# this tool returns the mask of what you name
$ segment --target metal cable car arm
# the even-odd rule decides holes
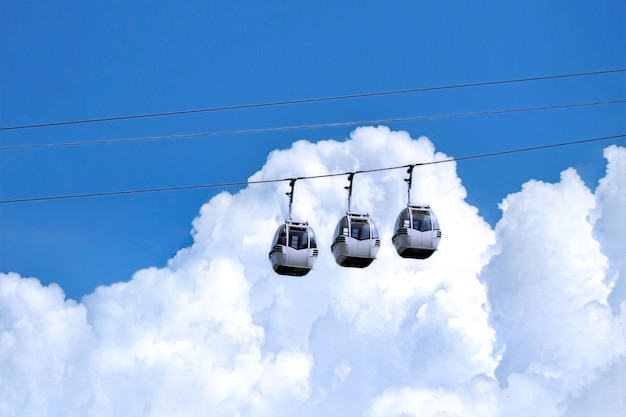
[[[292,221],[292,208],[293,198],[295,183],[297,179],[294,179],[296,178],[290,180],[290,191],[285,194],[290,197],[289,198],[289,204],[288,219]]]
[[[349,173],[348,179],[349,183],[349,185],[345,187],[344,188],[348,190],[348,208],[347,212],[349,213],[351,210],[351,199],[353,184],[353,180],[355,173]]]
[[[407,171],[407,172],[409,175],[410,176],[404,180],[408,183],[408,203],[410,206],[411,200],[411,196],[410,191],[411,193],[412,180],[413,170],[415,167],[415,165],[410,165]]]

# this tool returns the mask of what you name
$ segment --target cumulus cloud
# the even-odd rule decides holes
[[[624,408],[624,369],[626,364],[624,226],[622,218],[626,203],[626,149],[614,146],[606,148],[607,172],[596,191],[589,190],[573,169],[565,169],[558,184],[531,181],[502,201],[502,218],[493,230],[465,200],[466,194],[453,162],[415,168],[412,201],[430,203],[438,216],[444,235],[438,252],[424,261],[399,258],[390,242],[395,218],[407,201],[404,170],[355,175],[352,210],[369,213],[378,225],[383,243],[377,259],[366,269],[339,268],[329,250],[335,224],[347,210],[346,177],[297,181],[293,217],[309,221],[317,234],[320,255],[313,271],[302,278],[276,276],[266,258],[274,231],[287,216],[286,183],[252,185],[235,194],[221,193],[203,206],[193,224],[194,243],[171,259],[166,267],[139,270],[130,281],[100,288],[78,302],[66,300],[61,288],[13,273],[0,274],[0,415],[83,416],[274,416],[287,415],[442,416],[547,416],[618,415]],[[447,159],[426,137],[417,138],[381,126],[357,128],[346,141],[295,142],[290,149],[273,151],[253,180],[325,174]]]
[[[596,199],[573,169],[568,169],[561,174],[561,181],[555,185],[533,180],[525,184],[521,192],[508,196],[502,203],[503,217],[496,227],[498,252],[483,271],[480,277],[487,287],[490,311],[490,323],[497,333],[496,350],[502,355],[495,373],[500,386],[504,388],[508,399],[502,404],[505,415],[561,415],[570,398],[577,397],[584,388],[597,377],[598,372],[612,363],[624,361],[624,331],[621,322],[623,318],[613,314],[607,300],[611,290],[607,277],[608,260],[594,236],[593,226],[588,219],[592,209],[603,210],[604,204],[596,205]],[[610,415],[607,411],[596,415]]]

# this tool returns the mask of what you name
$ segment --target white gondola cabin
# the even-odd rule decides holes
[[[269,257],[273,268],[275,272],[282,275],[297,276],[305,276],[313,267],[318,255],[318,251],[314,233],[312,229],[306,222],[299,222],[290,220],[286,220],[285,224],[279,226],[274,236],[272,248],[269,253]]]
[[[398,216],[396,221],[395,230],[392,240],[397,252],[401,257],[417,259],[428,259],[438,248],[442,235],[437,218],[429,205],[411,204],[411,190],[414,165],[410,165],[407,171],[409,177],[405,179],[408,185],[408,201],[407,208],[403,209]]]
[[[380,240],[376,226],[368,214],[360,214],[348,212],[339,222],[335,231],[333,243],[331,249],[337,263],[342,266],[362,268],[366,267],[372,263],[376,256],[380,247]]]
[[[354,173],[350,173],[348,178],[349,186],[345,187],[348,191],[348,210],[345,216],[340,219],[336,228],[331,249],[336,261],[340,266],[362,268],[369,266],[376,257],[380,246],[380,240],[377,229],[373,221],[368,214],[362,214],[350,212],[351,202],[352,188]]]
[[[305,276],[313,267],[318,255],[317,245],[314,232],[307,222],[299,222],[291,219],[294,189],[296,179],[291,179],[290,184],[291,190],[286,193],[289,197],[289,217],[284,224],[279,226],[274,236],[272,245],[269,254],[270,261],[275,272],[281,275],[296,276]]]
[[[425,259],[431,256],[438,248],[441,238],[441,231],[436,217],[434,213],[428,205],[415,205],[409,203],[407,207],[401,211],[397,219],[395,230],[392,240],[397,252],[401,257],[419,259]]]

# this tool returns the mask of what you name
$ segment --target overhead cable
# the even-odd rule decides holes
[[[152,141],[174,140],[191,138],[217,136],[264,133],[275,132],[352,126],[370,124],[447,119],[450,118],[525,112],[584,107],[626,103],[626,100],[615,100],[565,104],[509,109],[490,110],[482,111],[456,113],[427,116],[415,116],[368,120],[343,122],[302,125],[268,128],[246,129],[226,131],[204,132],[170,135],[95,140],[51,143],[45,144],[35,144],[0,146],[0,151],[49,148],[112,144]]]
[[[384,91],[322,97],[278,101],[257,103],[184,110],[152,113],[86,119],[62,121],[23,125],[0,127],[0,131],[5,131],[46,127],[115,121],[150,118],[224,111],[298,104],[352,99],[370,97],[384,96],[431,91],[498,85],[579,77],[620,73],[626,72],[626,68],[555,75],[540,76],[512,79],[479,82],[459,84]]]
[[[579,144],[603,141],[622,138],[626,137],[626,133],[615,135],[544,145],[493,152],[427,162],[418,163],[395,166],[336,173],[275,179],[206,184],[193,185],[131,190],[64,195],[25,198],[4,200],[0,200],[0,204],[21,203],[44,201],[74,199],[123,195],[139,194],[200,189],[237,187],[258,184],[264,184],[282,182],[296,180],[307,180],[343,176],[351,174],[370,173],[393,170],[404,168],[415,167],[483,158],[533,151]]]

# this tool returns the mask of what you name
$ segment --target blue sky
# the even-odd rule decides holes
[[[444,236],[441,249],[430,262],[411,264],[390,255],[386,240],[379,259],[365,271],[343,270],[327,260],[324,248],[315,271],[301,281],[282,280],[272,274],[266,251],[278,221],[286,212],[285,184],[5,204],[0,204],[0,327],[16,334],[13,345],[0,338],[0,377],[22,378],[0,393],[0,408],[31,416],[58,409],[82,415],[165,414],[201,415],[208,405],[220,403],[223,415],[252,415],[256,403],[270,415],[290,415],[301,406],[305,416],[359,406],[366,415],[432,415],[429,401],[466,406],[482,415],[536,415],[559,408],[568,417],[580,416],[604,404],[603,397],[623,393],[618,373],[625,369],[623,227],[623,139],[459,162],[415,173],[418,191],[439,210]],[[275,4],[252,1],[220,2],[105,2],[0,0],[0,127],[399,90],[626,68],[626,1],[329,2]],[[386,123],[380,128],[339,127],[116,144],[0,151],[0,200],[230,182],[329,172],[392,166],[407,158],[415,163],[437,158],[428,145],[452,158],[626,133],[626,107],[623,103],[565,109]],[[0,146],[54,143],[254,129],[440,115],[626,99],[626,72],[603,75],[143,119],[0,131]],[[296,203],[298,213],[317,226],[319,242],[327,246],[346,183],[302,181]],[[356,180],[367,185],[355,193],[355,203],[372,210],[384,238],[406,195],[399,177],[372,174]],[[214,392],[203,384],[217,374],[215,386],[240,381],[241,388],[176,409],[179,391]],[[21,401],[36,384],[48,407]],[[526,318],[519,334],[510,334],[519,313]],[[46,311],[64,312],[55,327]],[[57,362],[76,373],[55,375]],[[42,367],[18,368],[41,357]],[[232,370],[232,379],[220,381],[223,369]],[[453,407],[438,412],[469,414]],[[556,368],[563,379],[549,377]]]
[[[393,90],[621,68],[626,67],[624,2],[401,2],[391,5],[380,2],[327,2],[268,6],[263,2],[216,3],[212,2],[131,2],[1,2],[1,126],[5,126]],[[126,279],[140,267],[159,264],[189,242],[189,225],[201,203],[211,197],[210,190],[0,206],[2,233],[0,237],[0,269],[61,283],[70,297],[78,298],[98,285]],[[311,141],[346,138],[352,127],[289,132],[240,135],[161,142],[1,152],[2,199],[246,180],[262,166],[268,153],[303,138]],[[466,89],[130,121],[2,132],[2,144],[29,144],[274,127],[443,114],[624,98],[624,73],[574,79]],[[624,133],[624,105],[609,105],[600,107],[388,124],[392,128],[430,137],[440,151],[457,156]],[[470,201],[492,225],[501,216],[496,204],[528,178],[555,180],[561,169],[573,165],[592,187],[603,172],[602,143],[463,163],[458,167]]]

